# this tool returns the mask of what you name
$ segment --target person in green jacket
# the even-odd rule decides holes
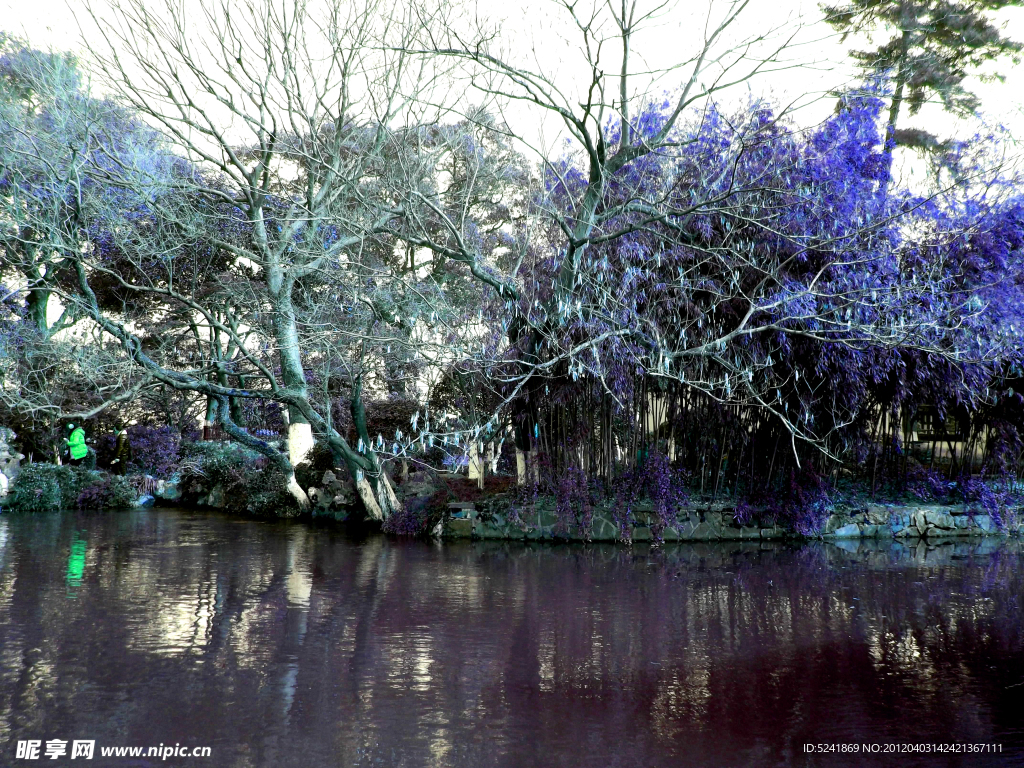
[[[85,430],[80,426],[77,427],[73,424],[68,424],[68,429],[70,432],[70,437],[65,439],[70,456],[70,463],[73,465],[81,465],[88,454],[88,448],[86,444]]]

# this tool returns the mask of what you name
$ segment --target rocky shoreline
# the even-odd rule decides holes
[[[445,517],[434,530],[434,535],[447,538],[526,540],[613,541],[651,542],[655,539],[651,524],[653,516],[650,510],[640,506],[634,511],[627,530],[620,530],[608,509],[595,509],[589,534],[574,527],[561,525],[552,504],[538,503],[534,509],[516,516],[498,498],[479,504],[453,504]],[[1007,514],[1005,522],[990,515],[972,512],[959,505],[889,505],[872,503],[834,512],[828,518],[819,537],[826,540],[859,539],[936,539],[956,537],[1021,535],[1021,514]],[[735,519],[735,506],[725,503],[705,503],[679,509],[676,525],[664,528],[662,539],[667,542],[749,541],[810,538],[779,526],[740,525]]]

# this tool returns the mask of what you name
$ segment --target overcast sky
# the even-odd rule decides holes
[[[803,25],[796,38],[800,44],[787,50],[788,58],[802,65],[764,76],[748,86],[754,93],[771,95],[777,103],[804,105],[795,115],[806,126],[817,122],[833,110],[834,100],[823,96],[828,90],[855,78],[846,55],[849,44],[844,45],[822,20],[816,3],[811,0],[753,0],[732,32],[735,40],[787,23]],[[482,0],[477,4],[483,12],[504,20],[501,27],[511,50],[527,51],[543,68],[563,81],[579,80],[586,70],[579,70],[575,46],[578,39],[557,7],[545,0]],[[66,0],[0,0],[0,24],[39,47],[78,51],[80,47],[77,24]],[[702,31],[707,4],[698,0],[683,0],[641,32],[634,48],[652,70],[665,67],[691,50]],[[982,108],[989,122],[1006,124],[1016,139],[1024,138],[1024,66],[1016,67],[1007,59],[994,68],[1007,77],[1005,83],[982,83],[973,80],[967,85],[982,97]],[[937,108],[926,107],[916,120],[901,119],[902,127],[921,126],[943,136],[970,136],[978,129],[975,123],[959,123]],[[523,128],[524,133],[534,131],[549,146],[557,139],[558,123],[537,121],[535,113]],[[1024,9],[1010,9],[998,18],[1007,22],[1006,31],[1012,39],[1024,40]],[[725,99],[745,99],[747,84]],[[658,87],[669,87],[677,83],[669,76],[658,83]]]

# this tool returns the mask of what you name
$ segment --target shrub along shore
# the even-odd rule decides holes
[[[986,510],[976,504],[896,504],[864,503],[833,508],[818,532],[801,532],[773,518],[772,510],[748,510],[732,501],[690,501],[674,510],[667,524],[650,501],[637,502],[629,511],[609,503],[594,506],[589,515],[567,519],[559,511],[559,500],[552,496],[534,496],[528,505],[522,502],[523,494],[508,490],[490,495],[472,494],[474,486],[459,478],[431,483],[426,472],[418,472],[398,488],[406,493],[406,508],[420,513],[414,522],[397,518],[384,524],[384,530],[393,535],[416,535],[446,538],[542,541],[649,543],[777,540],[814,538],[833,539],[942,539],[978,536],[1020,536],[1024,531],[1022,507]],[[235,463],[226,461],[221,448],[215,457],[192,469],[183,480],[180,474],[165,480],[142,475],[124,478],[101,471],[39,463],[24,466],[3,506],[13,511],[33,513],[59,509],[122,510],[156,504],[264,517],[296,517],[300,512],[285,497],[270,499],[249,474],[228,469]],[[304,516],[342,521],[355,520],[351,504],[337,505],[331,500]],[[457,500],[474,496],[474,501]]]
[[[579,477],[541,473],[536,483],[517,486],[513,477],[491,474],[482,485],[459,474],[425,469],[401,472],[394,464],[391,480],[403,505],[381,525],[389,535],[481,539],[645,542],[759,540],[806,538],[938,539],[969,536],[1018,536],[1024,529],[1024,506],[1014,486],[970,478],[952,482],[925,473],[898,492],[870,499],[864,484],[807,494],[805,486],[794,482],[789,492],[712,499],[694,494],[674,478],[665,461],[662,473],[652,472],[660,463],[652,458],[639,472],[621,474],[614,485],[602,486]],[[258,453],[236,443],[171,439],[162,431],[137,430],[140,444],[148,437],[154,449],[139,452],[127,477],[82,467],[35,462],[18,468],[6,498],[0,499],[3,509],[30,513],[59,509],[117,510],[159,504],[261,517],[307,517],[357,523],[367,522],[344,469],[334,467],[329,451],[315,449],[295,473],[314,504],[302,511],[283,488],[275,466]]]

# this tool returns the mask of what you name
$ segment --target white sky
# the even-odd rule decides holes
[[[771,94],[777,103],[795,102],[806,105],[796,113],[799,122],[809,126],[833,111],[834,99],[822,97],[830,89],[851,81],[855,76],[845,53],[856,41],[843,45],[822,19],[815,0],[753,0],[733,30],[733,39],[740,39],[790,21],[804,25],[797,39],[804,42],[787,53],[802,66],[762,77],[748,86],[755,94]],[[504,20],[502,31],[511,51],[528,56],[563,83],[578,82],[586,72],[577,68],[578,57],[573,49],[578,40],[563,11],[546,0],[478,0],[477,7],[485,14]],[[0,28],[24,37],[37,47],[79,51],[78,30],[73,14],[74,0],[0,0]],[[685,57],[693,48],[693,40],[702,32],[707,3],[700,0],[683,0],[640,35],[633,48],[653,70]],[[982,109],[989,122],[1006,124],[1015,139],[1024,138],[1024,66],[1015,67],[1007,58],[994,68],[1006,77],[1005,83],[982,83],[971,77],[968,86],[982,97]],[[936,107],[926,107],[916,119],[901,117],[901,127],[924,127],[941,136],[969,137],[978,129],[976,123],[959,123]],[[539,120],[536,112],[525,113],[521,129],[527,139],[550,146],[558,137],[558,122]],[[1006,22],[1006,32],[1012,39],[1024,40],[1024,9],[1009,9],[996,18]],[[745,99],[746,83],[723,100]],[[670,76],[658,84],[667,88],[677,83]],[[609,68],[618,52],[608,52]],[[183,0],[185,6],[202,0]]]

